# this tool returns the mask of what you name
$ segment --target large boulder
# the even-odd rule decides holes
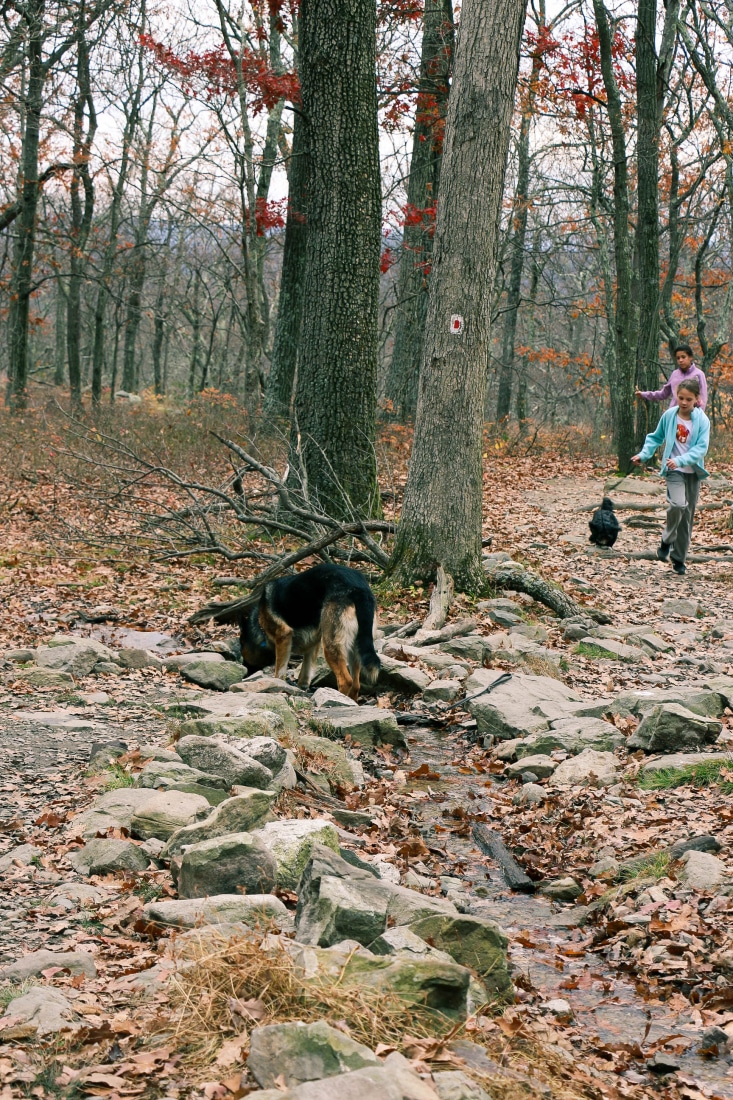
[[[179,671],[183,678],[209,690],[227,692],[234,685],[242,681],[247,674],[246,670],[238,663],[231,661],[216,662],[208,661],[195,661],[184,664]]]
[[[436,1094],[431,1085],[420,1077],[401,1054],[395,1052],[387,1056],[382,1066],[368,1066],[356,1071],[317,1081],[309,1081],[284,1091],[277,1089],[260,1090],[249,1094],[249,1100],[377,1100],[436,1100]]]
[[[680,874],[680,878],[696,891],[703,892],[716,892],[718,887],[729,878],[729,871],[725,864],[718,857],[707,852],[691,850],[684,853],[681,858],[684,867]]]
[[[677,703],[662,703],[646,713],[636,730],[629,739],[628,744],[629,749],[640,749],[652,753],[669,753],[688,750],[693,751],[717,740],[722,729],[722,723],[716,719],[702,716]]]
[[[145,788],[157,788],[169,789],[176,784],[184,783],[193,784],[226,790],[230,785],[223,777],[207,773],[191,767],[181,761],[167,761],[153,760],[145,765],[136,780],[136,785]]]
[[[453,904],[445,900],[428,896],[374,877],[371,873],[353,866],[324,846],[314,845],[312,854],[305,868],[298,887],[299,898],[296,914],[296,939],[300,942],[326,947],[348,938],[366,945],[372,942],[390,925],[405,925],[435,913],[454,916],[458,914]]]
[[[241,788],[239,794],[222,802],[204,819],[197,823],[179,828],[171,836],[161,854],[161,859],[170,859],[181,854],[185,846],[195,844],[231,833],[248,832],[261,826],[272,817],[271,808],[277,794],[271,790],[264,791],[254,788]]]
[[[71,1003],[61,991],[47,986],[39,986],[11,1000],[6,1007],[3,1017],[3,1038],[5,1042],[34,1036],[40,1039],[69,1030],[79,1021]]]
[[[196,899],[167,900],[150,902],[143,907],[143,921],[164,927],[191,928],[207,925],[222,925],[241,924],[251,927],[258,925],[266,926],[272,922],[281,928],[292,927],[292,919],[285,906],[276,896],[268,894],[228,894]]]
[[[410,930],[436,948],[446,952],[458,963],[476,973],[490,993],[504,993],[511,989],[511,982],[508,971],[507,954],[508,940],[501,928],[493,922],[466,915],[454,916],[431,915],[411,924]]]
[[[268,769],[274,776],[278,774],[287,761],[287,751],[281,743],[270,736],[258,736],[249,740],[246,745],[246,754]]]
[[[581,702],[579,695],[554,678],[518,673],[514,673],[510,680],[489,691],[484,690],[496,682],[502,674],[498,670],[481,668],[476,670],[465,684],[467,696],[481,694],[468,703],[468,709],[476,719],[478,731],[500,739],[523,738],[529,734],[548,729],[551,721],[573,716],[575,705]]]
[[[160,840],[167,841],[177,829],[201,820],[210,814],[210,804],[203,796],[182,792],[156,792],[132,816],[130,827],[132,834],[140,839],[147,840],[154,837]]]
[[[133,788],[120,788],[105,793],[96,799],[91,808],[73,817],[66,831],[73,836],[80,836],[86,839],[113,828],[130,830],[133,816],[156,796],[157,792],[153,790]]]
[[[284,731],[284,722],[281,715],[271,710],[255,710],[253,712],[229,718],[201,718],[185,720],[181,725],[181,736],[190,735],[221,738],[239,738],[246,740],[262,736],[278,736]]]
[[[369,1048],[355,1041],[323,1020],[308,1024],[299,1021],[260,1027],[252,1030],[247,1065],[258,1084],[265,1088],[273,1088],[281,1078],[288,1088],[308,1081],[315,1081],[356,1070],[366,1066],[381,1066],[381,1061]]]
[[[612,786],[618,779],[618,762],[611,752],[600,752],[593,749],[585,749],[578,755],[565,760],[556,768],[551,781],[553,786],[588,786],[601,787]]]
[[[533,773],[539,780],[551,776],[558,766],[558,762],[554,760],[549,756],[544,754],[536,754],[519,759],[516,763],[509,764],[505,769],[505,774],[510,778],[519,778],[525,772]]]
[[[48,645],[39,647],[36,651],[36,663],[40,667],[66,673],[76,678],[82,678],[90,674],[99,661],[115,661],[116,654],[105,645],[91,638],[80,638],[69,635],[52,638]]]
[[[36,688],[56,688],[66,691],[74,682],[74,676],[67,672],[54,670],[46,668],[29,668],[20,670],[13,674],[13,678]],[[91,729],[91,723],[87,724]]]
[[[395,691],[411,695],[418,694],[423,691],[430,681],[430,677],[423,671],[404,662],[385,655],[380,655],[380,670],[377,685],[379,689]]]
[[[516,743],[516,755],[518,759],[537,754],[548,754],[556,750],[564,750],[574,755],[589,747],[601,751],[611,751],[624,745],[625,738],[616,727],[609,722],[594,718],[566,718],[551,722],[551,729],[531,734]]]
[[[178,891],[181,898],[200,898],[221,894],[233,894],[239,892],[247,894],[267,894],[274,889],[277,879],[277,864],[273,855],[261,840],[248,832],[226,834],[188,846],[183,853],[178,878]]]
[[[191,735],[181,738],[177,744],[177,751],[185,763],[204,772],[221,776],[225,779],[227,786],[240,785],[262,789],[268,789],[273,777],[272,772],[250,756],[235,747],[215,738]]]
[[[69,861],[76,871],[84,875],[93,875],[125,870],[136,872],[146,870],[149,864],[149,858],[138,845],[126,840],[94,838],[88,841],[85,847],[69,854]]]
[[[313,711],[313,719],[332,729],[335,736],[342,738],[346,737],[367,747],[384,744],[406,748],[405,736],[400,729],[392,712],[375,706],[361,706],[357,708],[346,706]]]
[[[335,828],[329,821],[314,819],[278,819],[267,824],[253,832],[252,836],[261,841],[274,857],[277,865],[277,886],[281,889],[295,891],[312,852],[314,844],[322,845],[339,854],[339,839]]]

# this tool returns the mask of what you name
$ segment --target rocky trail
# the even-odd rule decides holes
[[[376,696],[355,707],[333,690],[323,665],[308,696],[268,676],[247,677],[225,640],[199,640],[195,653],[167,633],[66,621],[24,649],[5,646],[0,701],[0,864],[4,886],[0,913],[0,1096],[143,1096],[320,1100],[377,1096],[453,1100],[522,1096],[733,1097],[733,799],[733,604],[724,525],[733,490],[723,477],[709,479],[692,548],[700,560],[683,579],[651,559],[663,513],[653,479],[610,485],[625,530],[614,552],[587,547],[587,508],[602,496],[602,481],[549,471],[516,501],[516,487],[498,478],[489,498],[487,576],[508,556],[563,586],[588,612],[562,620],[518,591],[454,604],[445,636],[424,644],[397,632],[407,617],[394,600],[383,599],[382,673]],[[500,863],[485,852],[487,831],[498,834],[530,883],[521,892],[510,889]]]

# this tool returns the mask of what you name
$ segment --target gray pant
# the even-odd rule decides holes
[[[666,476],[668,510],[664,529],[662,535],[662,541],[671,547],[670,557],[673,561],[684,563],[689,549],[695,509],[697,504],[699,489],[699,478],[694,474],[684,474],[673,471]]]

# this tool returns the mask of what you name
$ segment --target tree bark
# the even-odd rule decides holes
[[[495,276],[500,213],[525,7],[524,0],[465,0],[460,20],[453,82],[448,111],[442,171],[442,189],[437,219],[424,354],[420,380],[414,441],[402,513],[391,568],[403,581],[434,576],[438,562],[443,564],[460,590],[479,591],[484,583],[481,556],[483,414],[489,356],[492,288]]]
[[[608,14],[603,0],[592,0],[598,32],[602,78],[605,87],[614,161],[614,206],[613,211],[614,233],[614,252],[616,272],[616,298],[613,318],[608,321],[614,325],[615,335],[616,405],[615,438],[619,471],[626,473],[633,467],[630,460],[635,451],[634,396],[636,372],[636,349],[637,313],[634,302],[633,271],[631,252],[630,225],[629,177],[622,102],[613,68],[613,37]]]
[[[415,414],[427,316],[428,288],[433,246],[435,207],[438,197],[444,134],[454,42],[453,0],[425,0],[421,63],[407,194],[407,206],[396,294],[395,327],[393,352],[385,384],[384,396],[391,404],[393,417],[403,422]]]
[[[379,260],[381,240],[381,188],[378,147],[376,77],[376,0],[304,0],[301,9],[300,55],[303,110],[308,120],[311,173],[307,210],[306,272],[303,293],[303,320],[292,437],[310,498],[334,516],[376,514],[379,504],[374,447],[378,337]]]
[[[263,407],[263,415],[267,418],[289,416],[296,370],[297,354],[301,330],[303,283],[304,278],[307,232],[305,210],[308,174],[307,127],[300,111],[295,111],[292,142],[288,175],[289,189],[282,270],[273,348]]]
[[[25,11],[28,40],[28,82],[24,106],[25,122],[21,154],[21,210],[17,219],[16,240],[14,249],[8,322],[9,360],[9,395],[11,408],[18,409],[25,408],[28,365],[28,331],[35,251],[37,206],[39,193],[38,176],[40,121],[43,103],[43,92],[47,71],[42,59],[43,48],[45,0],[28,0]]]

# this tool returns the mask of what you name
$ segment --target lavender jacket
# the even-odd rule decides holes
[[[662,401],[670,397],[669,408],[677,406],[677,399],[676,394],[679,384],[684,381],[688,381],[694,378],[699,382],[700,392],[698,403],[698,407],[704,411],[707,400],[707,388],[706,377],[703,371],[693,362],[686,373],[676,367],[672,372],[666,384],[660,389],[656,391],[641,391],[642,398],[649,401]]]

